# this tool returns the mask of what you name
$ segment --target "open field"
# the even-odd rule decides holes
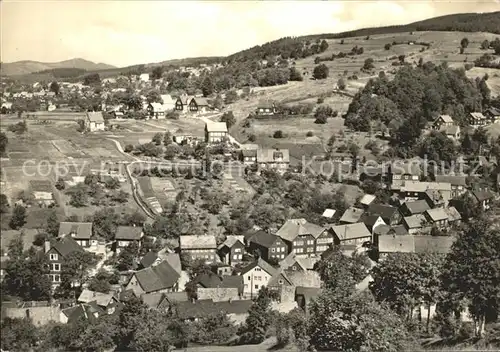
[[[486,73],[489,77],[487,81],[487,84],[491,91],[492,96],[496,96],[500,95],[500,70],[496,69],[488,68],[475,67],[470,70],[466,72],[467,77],[476,79],[477,77],[482,78]]]

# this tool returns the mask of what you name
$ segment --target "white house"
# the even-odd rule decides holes
[[[148,73],[144,73],[139,76],[139,80],[143,81],[144,82],[148,82],[150,79],[150,75]]]
[[[244,287],[243,288],[243,292],[244,296],[248,297],[248,296],[252,297],[256,296],[261,288],[266,287],[277,270],[264,260],[260,258],[243,269],[240,274],[243,278]]]
[[[168,94],[164,94],[166,95],[161,95],[161,98],[163,103],[163,107],[165,111],[170,111],[174,110],[176,102],[177,101],[173,100],[172,96]]]
[[[104,131],[105,129],[105,122],[103,117],[102,112],[87,112],[86,114],[85,123],[85,127],[88,131],[92,132],[99,131]]]

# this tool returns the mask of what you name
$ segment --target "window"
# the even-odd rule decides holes
[[[261,268],[257,268],[259,267],[255,268],[255,271],[261,271]]]
[[[292,266],[292,270],[295,271],[296,270],[296,266]]]
[[[283,284],[283,280],[281,278],[278,282],[279,284]]]
[[[236,248],[235,251],[235,253],[240,253],[241,252],[241,248]]]
[[[235,260],[239,259],[237,254],[236,254],[234,255],[233,256],[234,261]]]
[[[58,274],[54,274],[53,277],[53,282],[58,282],[62,281],[60,279],[60,275]]]
[[[276,250],[276,248],[272,248],[271,251],[271,252],[275,252]]]
[[[302,248],[296,248],[295,251],[297,253],[303,253],[304,251],[304,249]]]
[[[50,254],[50,260],[53,261],[58,260],[58,254]]]
[[[53,264],[52,265],[52,271],[60,271],[60,264],[55,263]]]
[[[258,290],[259,289],[259,285],[254,285],[255,290]]]
[[[314,240],[307,240],[307,245],[314,245]]]
[[[248,276],[248,280],[251,280],[251,276]]]
[[[314,251],[314,248],[312,247],[308,247],[307,250],[308,253],[310,253]]]

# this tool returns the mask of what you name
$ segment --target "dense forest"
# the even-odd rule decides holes
[[[83,75],[87,72],[85,69],[73,68],[55,68],[53,69],[44,70],[34,73],[37,74],[49,74],[53,76],[55,78],[71,78],[78,77]]]
[[[386,34],[416,31],[448,31],[471,32],[488,32],[500,34],[500,12],[494,12],[490,13],[477,13],[455,14],[437,17],[405,25],[401,25],[381,27],[364,28],[362,29],[331,34],[323,34],[313,35],[305,37],[312,40],[318,38],[334,39],[351,37]]]

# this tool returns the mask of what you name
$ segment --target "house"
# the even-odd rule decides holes
[[[277,111],[275,104],[273,102],[262,100],[261,102],[260,100],[256,109],[256,114],[259,115],[274,115]]]
[[[313,270],[316,262],[320,260],[320,256],[312,257],[306,257],[298,256],[292,252],[287,257],[278,263],[281,269],[288,271],[302,271]]]
[[[207,98],[196,97],[191,99],[189,103],[188,108],[190,112],[201,113],[205,113],[209,110],[209,106]]]
[[[163,95],[160,95],[162,102],[163,107],[165,111],[166,112],[171,111],[175,109],[176,102],[172,97],[171,95],[167,94]]]
[[[105,311],[97,305],[95,301],[88,303],[80,303],[74,306],[69,307],[62,309],[59,322],[65,324],[72,324],[82,320],[86,320],[91,324],[95,324],[99,316],[106,315]]]
[[[287,243],[288,247],[287,253],[294,253],[298,256],[314,256],[321,253],[328,248],[329,245],[333,243],[333,236],[328,230],[321,226],[313,224],[302,218],[298,219],[289,219],[284,224],[275,234]],[[285,259],[284,255],[281,259]]]
[[[246,165],[255,165],[257,162],[257,150],[255,149],[242,149],[240,153],[240,160]]]
[[[454,121],[452,117],[448,115],[440,115],[433,123],[433,129],[437,130],[441,130],[444,127],[450,127],[455,125]]]
[[[415,253],[427,253],[448,254],[456,238],[453,236],[438,236],[420,235],[411,236],[414,240]]]
[[[472,198],[476,203],[481,205],[484,211],[490,209],[492,200],[494,199],[494,194],[491,192],[487,190],[475,190],[471,192],[472,196]]]
[[[261,258],[258,259],[241,270],[240,275],[243,276],[244,288],[243,287],[244,296],[252,298],[255,296],[257,296],[260,289],[267,286],[272,277],[277,273],[277,269],[276,269],[267,262]]]
[[[59,230],[58,237],[70,236],[83,248],[87,250],[93,245],[97,244],[96,240],[91,241],[92,233],[92,222],[61,222],[59,226]]]
[[[461,215],[455,207],[448,207],[450,208],[445,208],[445,210],[448,216],[448,223],[451,225],[456,224],[460,224],[460,223],[462,219]]]
[[[443,207],[447,206],[449,199],[444,199],[443,195],[440,191],[433,189],[429,189],[424,192],[424,200],[429,204],[430,208],[434,208]]]
[[[164,261],[160,263],[160,264],[140,270],[135,272],[126,286],[125,290],[132,290],[138,297],[145,293],[152,293],[156,292],[160,293],[167,292],[175,292],[178,288],[178,282],[180,275],[168,262]]]
[[[150,117],[156,119],[164,119],[166,114],[165,106],[157,102],[152,102],[154,103],[149,103],[147,107],[147,112]]]
[[[178,253],[171,253],[167,251],[167,247],[157,252],[150,251],[144,255],[139,264],[141,268],[145,268],[157,265],[164,261],[168,262],[174,270],[176,270],[180,275],[182,270],[180,257]]]
[[[360,222],[358,223],[342,225],[330,226],[334,236],[334,244],[339,245],[361,245],[366,242],[372,240],[372,233],[368,229],[364,223]]]
[[[391,188],[396,190],[406,181],[419,181],[421,174],[420,163],[415,160],[408,160],[410,161],[399,162],[395,162],[389,165],[388,175],[391,183]]]
[[[90,304],[91,302],[95,302],[97,306],[101,308],[105,312],[108,314],[113,314],[116,310],[119,305],[119,301],[117,297],[115,297],[113,293],[104,293],[93,291],[87,289],[83,289],[80,295],[77,300],[78,303],[83,303]]]
[[[280,148],[272,149],[264,149],[258,148],[256,157],[258,165],[260,169],[272,169],[279,172],[284,172],[289,169],[290,163],[290,157],[288,149],[278,149]]]
[[[205,141],[208,143],[219,143],[223,141],[228,135],[228,131],[227,126],[225,122],[207,122],[205,126]]]
[[[401,187],[399,193],[401,198],[405,201],[409,201],[421,199],[425,199],[430,195],[425,193],[429,190],[433,190],[438,191],[443,199],[444,205],[449,204],[448,203],[451,198],[451,183],[430,182],[410,181],[405,181]]]
[[[289,249],[288,245],[284,240],[277,236],[262,230],[258,230],[260,231],[255,232],[251,237],[247,239],[248,245],[248,251],[251,253],[257,252],[260,258],[262,258],[265,260],[274,260],[278,261],[285,258],[289,254]]]
[[[377,215],[363,215],[361,219],[362,221],[373,235],[375,229],[379,226],[383,225],[387,225],[381,217]]]
[[[207,300],[203,300],[179,302],[171,308],[171,313],[175,309],[175,314],[183,321],[187,322],[194,321],[198,321],[201,319],[209,317],[221,312],[224,312],[231,322],[236,325],[240,325],[244,323],[248,315],[248,312],[253,303],[253,300],[237,300],[226,302],[214,302],[209,299]]]
[[[150,79],[150,75],[147,73],[143,73],[139,75],[139,80],[143,82],[148,82]]]
[[[346,210],[340,219],[340,223],[347,224],[351,224],[359,222],[365,211],[362,209],[357,208],[353,207],[351,207],[347,209]]]
[[[204,235],[200,236],[192,235],[181,235],[179,239],[180,243],[179,247],[181,254],[187,254],[194,260],[204,260],[208,263],[212,263],[217,262],[217,248],[216,239],[214,235]]]
[[[449,183],[451,186],[451,198],[456,198],[466,193],[467,189],[466,176],[444,175],[436,175],[435,177],[435,181],[439,183]]]
[[[61,277],[62,265],[64,262],[64,260],[76,252],[82,252],[85,250],[70,236],[66,236],[62,237],[59,237],[51,241],[46,240],[44,244],[44,249],[45,255],[48,260],[49,264],[49,278],[51,282],[53,287],[58,286],[61,281]],[[74,284],[80,284],[79,282]]]
[[[448,220],[449,216],[445,209],[441,208],[433,208],[435,209],[430,209],[425,212],[424,215],[425,216],[428,223],[432,226],[439,228],[443,228],[447,226],[448,224]]]
[[[325,209],[322,215],[322,217],[330,219],[332,219],[336,213],[336,210],[327,208],[328,209]]]
[[[379,204],[371,204],[367,210],[367,214],[372,215],[377,215],[381,217],[387,225],[395,226],[401,222],[402,217],[400,213],[397,208],[389,205]]]
[[[484,116],[481,112],[471,112],[469,115],[468,119],[469,125],[475,128],[483,126],[489,124],[489,119]]]
[[[427,220],[426,216],[423,214],[418,214],[410,216],[403,218],[403,224],[408,232],[408,234],[412,235],[420,232],[425,233],[429,232],[431,229]]]
[[[484,112],[485,116],[489,119],[491,123],[500,123],[500,109],[498,109],[494,107],[490,107]]]
[[[48,180],[30,180],[29,182],[31,194],[32,194],[35,202],[41,207],[48,207],[54,205],[55,201],[53,195],[53,190],[52,183]]]
[[[373,233],[374,239],[374,243],[376,243],[379,236],[390,235],[408,235],[408,233],[404,225],[400,224],[402,225],[391,226],[387,225],[381,225],[374,229]]]
[[[218,252],[219,256],[224,263],[232,265],[242,262],[243,258],[243,255],[245,251],[244,238],[243,236],[227,236],[225,241],[218,247]]]
[[[403,217],[406,217],[418,214],[423,214],[423,213],[431,208],[426,200],[422,199],[423,200],[420,200],[405,202],[399,207],[399,211]]]
[[[375,201],[376,197],[375,195],[367,194],[365,194],[359,201],[359,202],[362,206],[362,207],[366,209]]]
[[[84,122],[85,128],[86,130],[91,132],[100,131],[104,131],[105,129],[105,121],[103,117],[102,112],[87,112],[86,115]]]
[[[193,97],[191,96],[186,95],[182,95],[176,100],[175,105],[175,110],[184,112],[188,111],[188,107],[190,102]]]
[[[125,248],[135,241],[140,242],[144,235],[142,228],[137,226],[118,226],[115,235],[115,249],[116,253],[119,253]]]
[[[454,125],[452,126],[445,126],[440,129],[440,132],[444,133],[449,139],[451,139],[456,142],[460,140],[461,135],[461,131],[460,126],[456,126]]]

